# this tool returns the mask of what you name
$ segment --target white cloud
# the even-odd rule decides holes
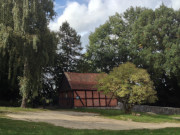
[[[70,23],[71,27],[75,28],[77,32],[81,34],[82,38],[83,45],[85,45],[85,43],[87,43],[88,38],[87,33],[91,32],[89,31],[95,31],[93,30],[101,24],[102,24],[107,20],[109,16],[111,16],[115,14],[115,12],[123,13],[125,10],[131,6],[136,7],[134,6],[148,7],[154,9],[158,7],[162,4],[162,2],[166,5],[175,9],[179,9],[180,7],[180,0],[89,0],[88,5],[82,4],[77,3],[79,2],[68,2],[63,14],[58,17],[57,21],[53,22],[51,22],[49,26],[52,30],[57,31],[62,23],[62,22],[67,21]]]
[[[180,8],[180,0],[171,0],[172,4],[172,6],[175,10],[179,10]]]

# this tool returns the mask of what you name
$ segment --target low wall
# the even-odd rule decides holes
[[[166,107],[153,106],[143,105],[136,105],[133,107],[133,111],[138,112],[149,112],[159,114],[168,114],[166,115],[180,114],[180,108]],[[91,108],[106,109],[118,109],[123,110],[123,105],[120,103],[119,102],[117,107],[89,107],[87,108]]]
[[[166,107],[153,106],[143,105],[136,105],[133,107],[133,111],[138,112],[149,112],[159,114],[168,114],[166,115],[180,114],[180,108]],[[118,103],[118,108],[122,110],[123,108],[123,104],[119,102]]]
[[[166,107],[153,106],[143,105],[136,105],[133,107],[133,111],[138,112],[149,112],[159,114],[165,114],[169,115],[176,114],[180,114],[180,108]],[[121,104],[119,101],[118,106],[118,108],[122,110],[123,108],[122,102]]]
[[[133,111],[140,112],[150,112],[158,114],[165,114],[169,115],[176,114],[180,114],[180,108],[165,107],[152,106],[142,105],[136,105],[135,107],[134,105]]]

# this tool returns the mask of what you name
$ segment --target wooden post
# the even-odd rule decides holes
[[[99,106],[101,106],[100,94],[100,92],[98,92],[99,98]]]
[[[105,98],[106,108],[107,106],[107,98],[105,94]]]
[[[86,108],[87,106],[87,94],[85,89],[85,96]]]
[[[74,91],[72,91],[72,108],[74,108]]]
[[[94,99],[93,90],[92,92],[92,98],[93,108],[94,106]]]

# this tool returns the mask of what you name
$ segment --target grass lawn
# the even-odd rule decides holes
[[[45,111],[45,109],[37,109],[27,108],[13,107],[0,107],[0,113],[13,113],[25,111],[26,112],[31,111],[32,112],[41,111]]]
[[[137,113],[141,115],[140,116],[136,116],[131,114],[124,114],[123,111],[117,110],[113,110],[97,109],[83,109],[77,108],[79,109],[75,109],[75,111],[86,112],[97,113],[101,115],[102,116],[113,119],[122,120],[130,120],[138,122],[143,122],[154,123],[171,122],[176,123],[180,123],[180,119],[180,115],[163,115],[155,114],[141,113]],[[175,119],[175,117],[178,118],[179,118],[179,119]]]
[[[16,120],[12,120],[4,118],[0,118],[0,135],[179,135],[180,133],[180,128],[170,128],[155,130],[141,130],[117,131],[99,130],[84,130],[70,129],[59,127],[54,126],[49,124],[42,123],[28,122]]]
[[[5,117],[5,114],[8,113],[12,113],[25,112],[32,112],[43,111],[47,111],[44,109],[37,109],[27,108],[13,107],[0,107],[0,118]],[[1,124],[1,120],[0,122]]]

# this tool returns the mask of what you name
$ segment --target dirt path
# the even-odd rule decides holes
[[[43,122],[50,123],[57,126],[60,126],[68,128],[81,129],[98,129],[117,130],[121,130],[140,129],[144,129],[142,128],[150,129],[154,129],[170,127],[180,127],[180,124],[176,123],[145,123],[128,121],[116,120],[105,118],[101,117],[96,114],[90,113],[77,112],[69,111],[46,111],[42,112],[30,112],[14,114],[7,114],[7,116],[13,119],[23,120],[28,121],[39,122]]]

